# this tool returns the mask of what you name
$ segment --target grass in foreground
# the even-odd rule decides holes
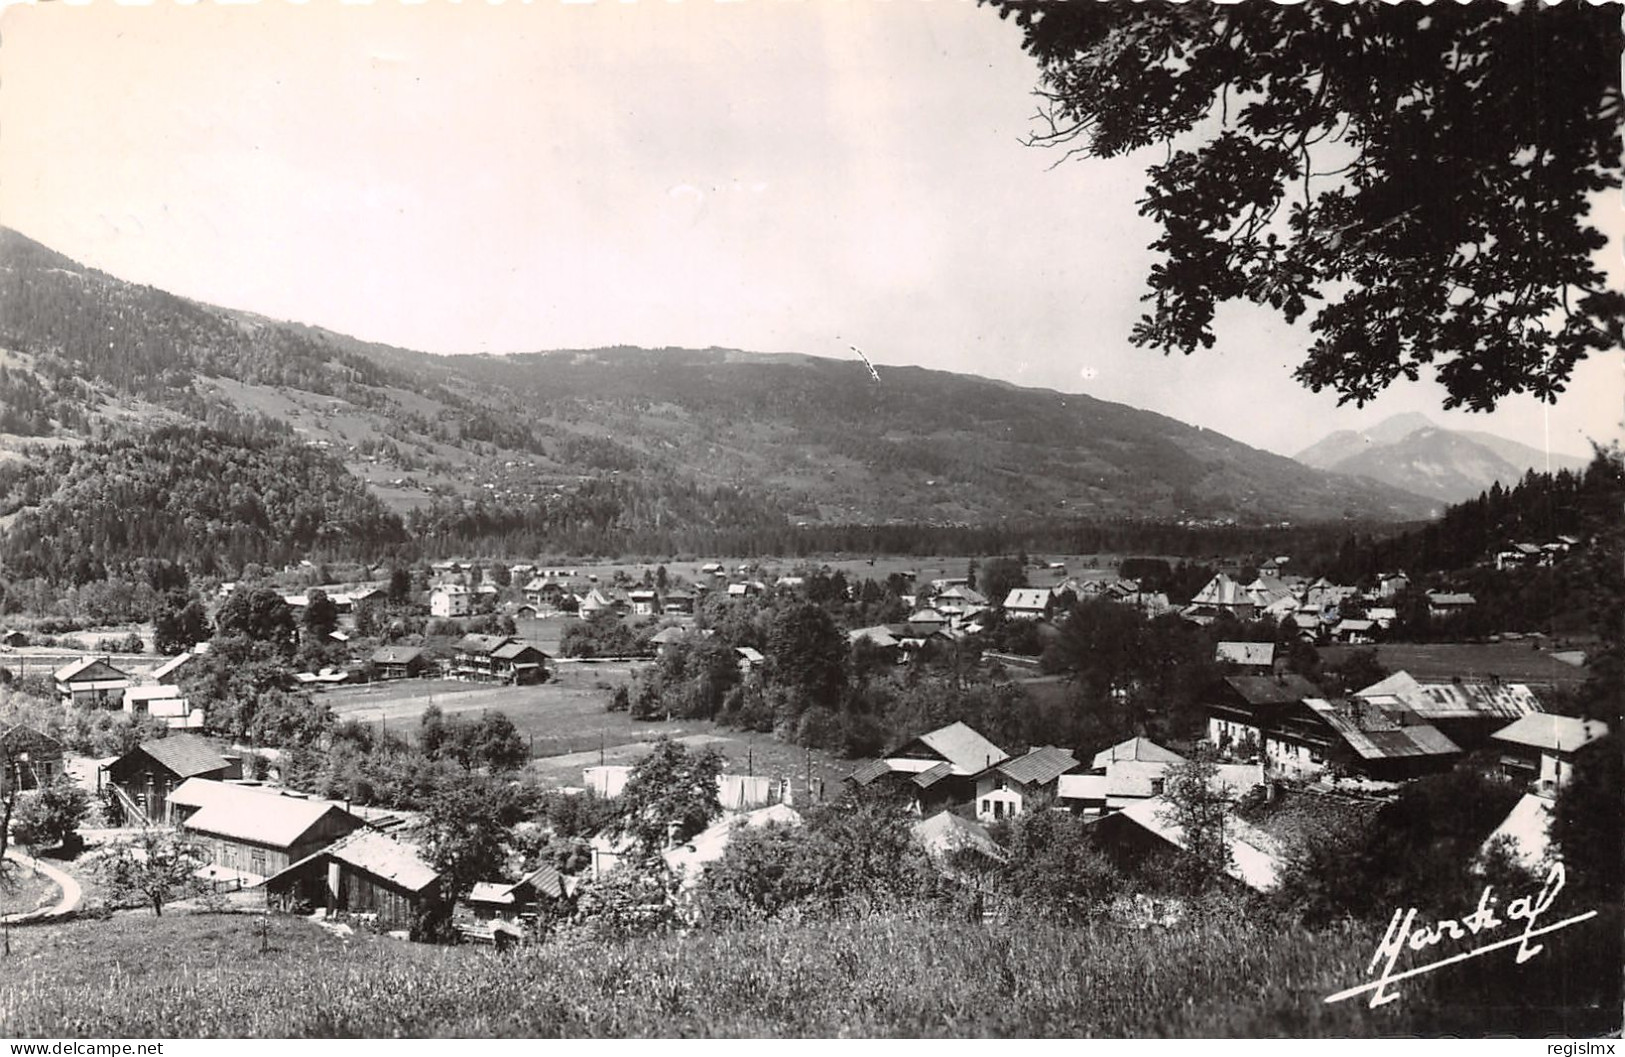
[[[1401,1000],[1374,1011],[1357,1001],[1327,1006],[1323,996],[1361,981],[1375,938],[1368,927],[1341,926],[1320,932],[1232,918],[1161,931],[1022,925],[987,926],[906,912],[890,912],[830,921],[772,922],[754,929],[615,942],[570,940],[499,956],[486,950],[426,947],[361,935],[341,940],[300,919],[271,918],[270,952],[262,955],[253,916],[132,916],[17,932],[0,987],[0,1033],[14,1037],[843,1036],[1361,1036],[1391,1034],[1594,1034],[1617,1028],[1620,1007],[1543,1012],[1540,987],[1565,981],[1571,1001],[1596,990],[1596,957],[1620,963],[1601,933],[1563,938],[1529,966],[1483,964],[1476,973],[1445,970],[1405,983]],[[1508,987],[1536,993],[1512,1002]]]

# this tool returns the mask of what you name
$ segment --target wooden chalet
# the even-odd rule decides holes
[[[63,749],[61,741],[27,725],[17,724],[0,728],[0,794],[37,789],[47,786],[64,774]]]
[[[325,909],[329,916],[345,914],[372,916],[381,929],[414,931],[424,914],[443,904],[441,875],[422,856],[417,848],[371,829],[361,829],[273,874],[263,882],[269,904],[286,911]]]
[[[369,659],[378,680],[387,680],[419,677],[431,669],[431,662],[423,649],[416,647],[391,645],[381,647],[373,652]]]
[[[176,734],[165,738],[144,742],[106,766],[104,771],[129,824],[165,824],[171,821],[167,803],[169,795],[190,778],[222,780],[240,776],[240,762],[226,758],[210,743],[194,735]]]
[[[254,884],[365,826],[363,820],[330,801],[285,795],[273,789],[195,778],[185,782],[168,797],[171,818],[188,838],[209,850],[212,878]]]
[[[1544,713],[1543,704],[1527,685],[1500,681],[1423,683],[1402,671],[1354,693],[1358,697],[1386,711],[1407,710],[1438,729],[1468,752],[1489,745],[1494,734],[1524,716]]]
[[[976,815],[980,821],[996,821],[1021,814],[1036,801],[1046,801],[1056,796],[1058,779],[1063,775],[1079,769],[1081,765],[1070,750],[1053,747],[1039,747],[1021,756],[1002,761],[985,770],[976,777]]]
[[[130,674],[112,665],[108,657],[85,656],[64,666],[53,673],[57,694],[64,704],[117,709],[122,707],[124,693],[132,683]]]
[[[1524,716],[1494,734],[1493,741],[1500,750],[1503,774],[1529,783],[1540,795],[1553,796],[1569,782],[1577,757],[1608,735],[1609,727],[1603,721],[1540,713],[1532,713]]]
[[[976,793],[976,777],[995,765],[1009,758],[1008,754],[962,721],[910,739],[883,758],[857,768],[845,781],[856,787],[868,787],[878,782],[902,790],[921,814],[930,814],[943,807],[970,802]]]

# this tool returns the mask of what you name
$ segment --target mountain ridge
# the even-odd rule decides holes
[[[1532,469],[1581,470],[1589,461],[1569,454],[1544,452],[1485,431],[1445,429],[1423,415],[1413,412],[1390,417],[1364,431],[1339,430],[1297,453],[1295,460],[1317,469],[1367,478],[1447,503],[1468,501],[1496,484],[1509,488]]]
[[[724,349],[610,347],[446,356],[369,342],[313,325],[198,303],[89,269],[13,231],[0,231],[0,343],[14,367],[0,378],[0,402],[30,409],[22,421],[37,437],[90,435],[151,413],[216,427],[261,416],[286,425],[304,443],[330,451],[392,508],[404,512],[451,500],[512,505],[549,502],[594,476],[674,482],[746,496],[796,522],[982,524],[1041,517],[1278,521],[1405,520],[1429,516],[1437,504],[1402,490],[1318,471],[1168,416],[1090,397],[916,366],[882,366],[878,384],[860,360]]]

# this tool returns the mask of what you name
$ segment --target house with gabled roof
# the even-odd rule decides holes
[[[975,801],[977,818],[982,821],[996,821],[1021,814],[1036,800],[1053,799],[1056,793],[1057,778],[1081,767],[1071,750],[1047,746],[1035,748],[1021,756],[1007,759],[988,768],[976,777]]]
[[[121,707],[124,693],[132,683],[130,674],[112,665],[108,656],[84,656],[56,670],[53,676],[58,696],[64,704],[117,709]]]
[[[1544,706],[1528,685],[1494,680],[1483,682],[1458,681],[1423,683],[1401,670],[1357,692],[1354,696],[1388,710],[1403,708],[1438,728],[1464,749],[1471,751],[1487,744],[1492,735],[1523,716],[1544,712]]]
[[[1529,783],[1538,793],[1552,797],[1570,781],[1577,758],[1609,735],[1609,727],[1603,721],[1542,713],[1529,713],[1493,734],[1492,739],[1501,752],[1502,771],[1509,776]]]
[[[263,881],[269,903],[285,911],[324,908],[330,917],[342,914],[370,915],[380,928],[388,930],[415,930],[424,916],[438,905],[443,906],[441,874],[425,859],[418,847],[365,827],[293,864]]]
[[[1301,676],[1291,673],[1275,675],[1229,675],[1209,695],[1204,705],[1208,720],[1207,740],[1221,752],[1246,758],[1262,749],[1266,733],[1285,710],[1307,698],[1320,696],[1320,689]]]
[[[169,795],[169,809],[180,830],[198,845],[206,849],[211,859],[210,878],[254,884],[366,825],[363,820],[330,801],[285,795],[273,789],[195,778],[189,779]]]
[[[369,659],[378,680],[387,680],[417,677],[426,673],[431,668],[431,663],[424,650],[418,647],[397,645],[387,645],[379,648],[372,653]]]
[[[1192,597],[1185,611],[1186,616],[1212,619],[1227,614],[1241,620],[1248,620],[1254,617],[1259,606],[1258,599],[1247,592],[1244,586],[1222,572],[1217,574]]]
[[[1008,754],[965,723],[957,722],[908,740],[881,759],[860,766],[847,777],[846,782],[860,788],[882,781],[903,788],[921,813],[928,813],[936,808],[970,801],[975,791],[975,777],[992,766],[1009,758]]]
[[[460,639],[453,648],[451,674],[457,678],[481,681],[492,681],[498,678],[498,664],[494,657],[496,651],[514,640],[508,636],[484,634],[469,634]]]
[[[0,795],[14,790],[27,791],[47,786],[64,774],[64,755],[62,743],[54,737],[25,724],[0,726]]]
[[[456,583],[439,584],[430,592],[430,612],[433,617],[444,619],[453,619],[468,616],[472,609],[472,595],[467,587]]]
[[[1006,617],[1011,619],[1040,620],[1048,619],[1052,612],[1055,604],[1055,597],[1049,590],[1041,588],[1015,588],[1010,590],[1004,598],[1002,607]]]
[[[1438,619],[1451,617],[1466,611],[1476,605],[1476,599],[1471,593],[1455,592],[1427,592],[1427,598],[1430,618]]]
[[[523,685],[546,681],[548,655],[538,647],[526,641],[511,639],[492,650],[489,655],[491,678]]]
[[[522,924],[535,920],[542,904],[565,899],[573,891],[570,882],[553,867],[544,863],[514,882],[477,882],[459,902],[454,917],[460,920],[482,923],[499,921],[515,924]]]
[[[142,742],[134,749],[106,765],[103,770],[119,804],[134,824],[165,824],[172,820],[166,802],[170,794],[190,778],[225,779],[240,776],[240,760],[226,758],[210,742],[192,734],[173,734],[165,738]]]
[[[1405,709],[1385,710],[1358,698],[1337,702],[1310,697],[1301,706],[1319,722],[1310,722],[1300,710],[1288,714],[1266,738],[1265,755],[1280,772],[1307,777],[1331,766],[1383,781],[1400,781],[1449,769],[1461,758],[1462,749],[1436,727]]]
[[[911,836],[940,868],[946,868],[955,856],[967,852],[973,852],[992,862],[1001,863],[1008,861],[1008,855],[998,843],[993,840],[985,827],[951,811],[943,810],[914,824],[911,828]]]

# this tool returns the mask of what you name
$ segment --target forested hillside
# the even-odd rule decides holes
[[[434,356],[368,343],[316,328],[203,305],[84,267],[14,232],[0,230],[0,433],[57,440],[106,439],[161,421],[261,431],[268,420],[334,455],[397,513],[423,508],[427,532],[453,549],[511,535],[563,537],[560,547],[625,548],[660,537],[668,548],[722,526],[741,530],[854,524],[1005,525],[1047,520],[1233,523],[1256,527],[1282,521],[1391,520],[1429,516],[1434,503],[1393,489],[1319,471],[1153,413],[1094,399],[910,367],[886,367],[878,384],[858,361],[718,350],[620,348],[504,356]],[[463,517],[459,501],[479,499],[485,512]],[[604,480],[577,496],[588,479]]]
[[[407,541],[402,523],[333,458],[276,432],[258,436],[193,427],[162,426],[133,439],[93,442],[84,446],[31,449],[23,459],[0,464],[0,514],[15,515],[0,542],[0,560],[9,576],[78,584],[107,578],[137,559],[171,561],[207,573],[240,570],[246,563],[283,563],[309,556],[344,557],[380,554]]]

